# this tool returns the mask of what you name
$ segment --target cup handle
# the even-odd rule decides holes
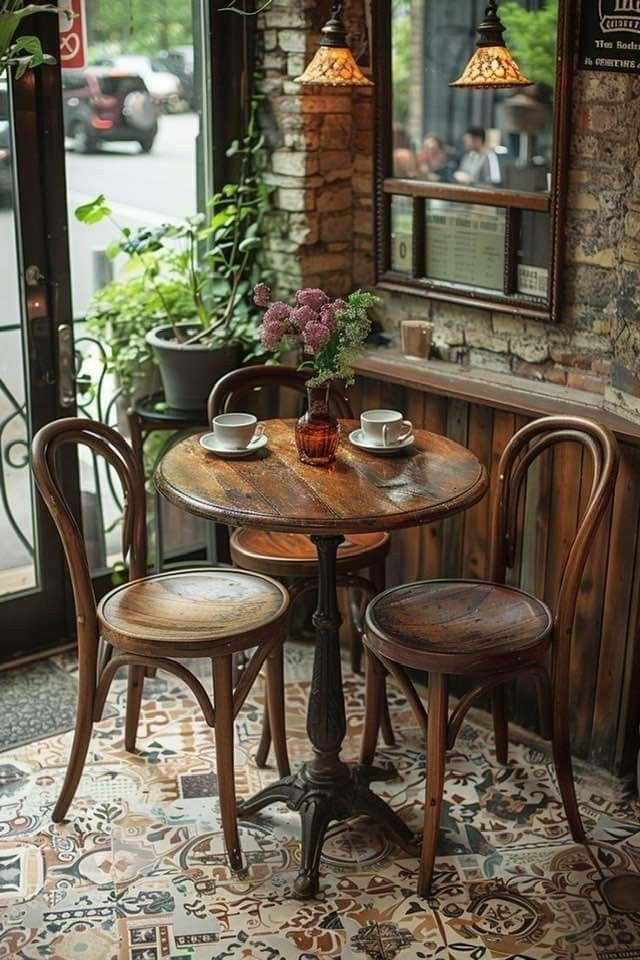
[[[403,423],[406,428],[404,432],[397,437],[396,442],[399,443],[406,441],[413,433],[413,426],[410,421],[404,420]]]
[[[257,426],[251,441],[249,442],[252,444],[256,442],[264,435],[265,431],[265,426],[263,423],[259,423]]]
[[[385,447],[389,445],[389,424],[384,424],[382,429],[382,433],[383,445]]]

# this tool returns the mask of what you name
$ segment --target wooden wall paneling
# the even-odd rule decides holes
[[[442,576],[442,570],[443,532],[444,522],[440,521],[421,528],[421,542],[422,576],[426,579],[434,579]],[[429,394],[424,394],[424,412],[423,427],[431,432],[442,435],[446,434],[448,401],[445,397]],[[421,395],[415,391],[416,397]]]
[[[570,674],[570,705],[572,748],[581,755],[588,754],[592,730],[594,697],[596,689],[600,649],[606,577],[609,554],[609,543],[612,511],[610,506],[605,515],[598,531],[587,562],[579,591],[572,647]],[[579,515],[583,516],[593,480],[593,470],[590,456],[583,455]]]
[[[464,544],[464,513],[443,521],[442,544],[442,577],[455,577],[461,575]],[[453,399],[448,402],[446,435],[465,446],[467,445],[468,425],[468,404],[461,400]]]
[[[387,582],[389,586],[409,582],[417,577],[418,570],[415,564],[415,545],[413,551],[407,548],[410,543],[413,531],[395,531],[393,536],[389,556],[387,562]],[[395,383],[389,382],[383,382],[378,406],[384,409],[392,409],[405,412],[408,401],[408,395],[412,392]],[[407,533],[410,537],[407,542]]]
[[[640,746],[640,697],[638,693],[640,684],[640,529],[637,533],[631,606],[627,629],[627,638],[620,713],[614,758],[614,769],[619,772],[632,769],[638,770],[638,753]]]
[[[428,564],[427,537],[432,525],[427,525],[398,532],[394,539],[398,539],[403,555],[402,572],[403,582],[407,583],[428,578],[433,575],[427,572]],[[410,420],[416,428],[425,428],[425,407],[429,399],[428,395],[408,388],[406,392],[405,404],[403,408],[406,418]]]
[[[486,495],[481,501],[464,514],[464,546],[462,562],[462,576],[473,579],[486,578],[488,570],[490,497]],[[494,411],[489,407],[473,404],[469,406],[468,416],[467,445],[489,471],[493,461],[493,429]]]
[[[511,572],[512,582],[522,587],[522,575],[524,548],[526,529],[526,507],[530,478],[528,475],[524,480],[522,493],[518,508],[516,523],[516,541],[513,565]],[[531,418],[523,416],[515,416],[514,425],[514,432],[517,432],[529,422]]]
[[[620,471],[614,497],[606,587],[591,741],[591,756],[598,764],[610,762],[614,753],[621,710],[621,697],[625,679],[625,669],[631,660],[631,652],[626,649],[630,632],[629,619],[637,572],[631,559],[636,556],[640,507],[640,451],[624,445],[621,450]]]
[[[546,519],[549,526],[544,593],[544,598],[554,611],[562,574],[577,528],[582,460],[582,449],[573,443],[561,443],[552,450],[552,472],[550,506]]]

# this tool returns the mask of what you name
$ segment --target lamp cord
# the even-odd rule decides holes
[[[333,5],[331,19],[341,21],[343,18],[343,14],[344,4],[343,0],[334,0]]]

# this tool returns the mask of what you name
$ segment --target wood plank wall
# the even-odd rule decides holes
[[[574,753],[619,774],[632,768],[637,752],[640,715],[639,599],[640,448],[624,442],[621,446],[621,468],[613,503],[599,532],[582,581],[573,642],[570,693]],[[521,536],[512,579],[553,605],[558,590],[561,573],[590,485],[590,465],[576,444],[565,444],[543,455],[529,474],[520,520]],[[506,442],[529,417],[360,376],[351,394],[355,412],[383,406],[404,411],[416,426],[445,434],[472,449],[490,472],[491,491],[495,488],[498,461]],[[487,572],[490,495],[465,514],[422,528],[403,531],[395,535],[387,575],[389,585],[430,577],[483,577]],[[524,685],[511,693],[511,717],[517,722],[535,729],[537,721],[533,692]]]

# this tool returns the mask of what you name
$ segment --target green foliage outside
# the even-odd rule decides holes
[[[558,8],[558,0],[547,0],[546,4],[538,11],[528,11],[512,0],[500,5],[499,9],[501,18],[507,30],[505,40],[523,72],[533,83],[546,85],[552,89],[555,85]]]
[[[124,52],[154,55],[163,49],[192,43],[192,9],[191,0],[86,0],[87,36],[90,48],[115,46]]]
[[[392,18],[393,28],[392,33],[393,109],[394,120],[404,127],[408,125],[409,111],[411,52],[411,0],[392,0]]]

